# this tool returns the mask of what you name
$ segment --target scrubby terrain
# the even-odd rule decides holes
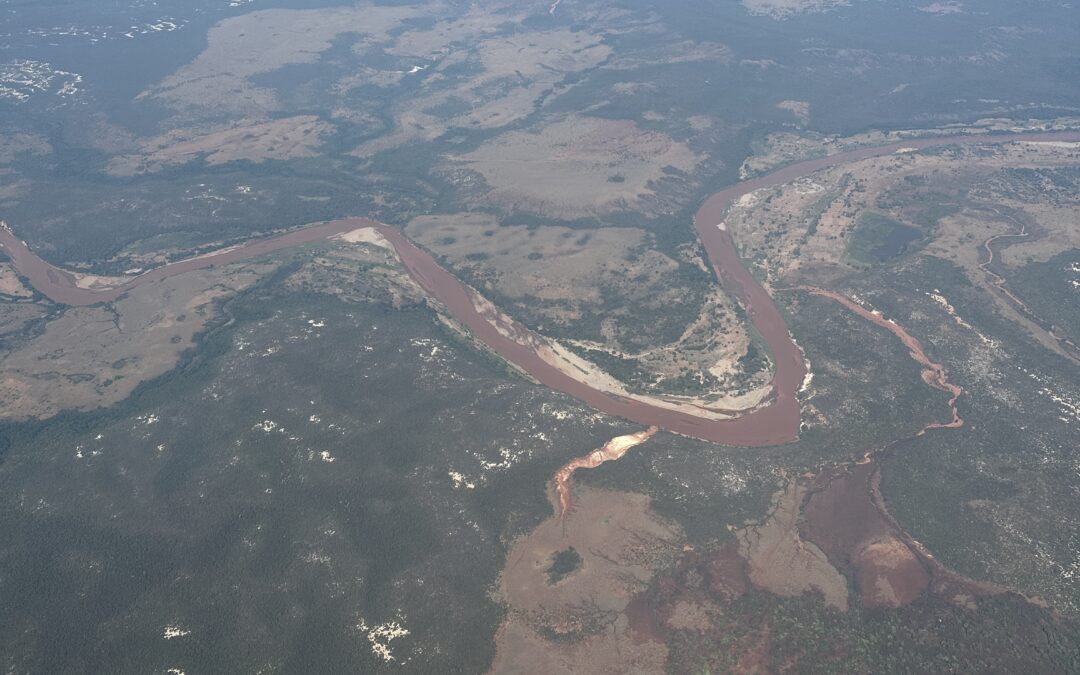
[[[202,672],[1077,672],[1080,668],[1080,88],[1075,8],[1059,3],[796,0],[360,0],[97,1],[11,4],[0,16],[0,425],[0,663],[7,672],[197,673]],[[608,415],[546,386],[438,299],[454,292],[494,332],[610,401],[688,416],[682,434]],[[694,424],[745,418],[787,404],[793,442],[773,447],[738,447],[696,440]],[[709,235],[733,240],[732,253],[764,288],[755,304],[716,259]],[[720,213],[702,207],[712,194],[740,182],[748,192]],[[412,242],[439,264],[418,269],[389,241]],[[56,301],[47,285],[69,283],[87,302]],[[313,236],[358,216],[382,222]],[[166,264],[195,260],[191,271],[153,276]],[[799,163],[866,153],[819,170]],[[801,370],[788,390],[773,384],[795,364]]]

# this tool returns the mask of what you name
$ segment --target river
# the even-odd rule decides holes
[[[319,223],[276,236],[255,240],[218,252],[171,263],[140,274],[113,288],[80,288],[74,275],[46,262],[32,252],[12,231],[0,227],[0,246],[11,259],[14,267],[35,289],[58,304],[85,305],[112,301],[137,286],[213,265],[228,264],[367,227],[375,229],[392,244],[406,268],[421,287],[442,305],[481,342],[542,384],[579,399],[595,409],[645,425],[724,445],[747,446],[778,445],[796,440],[800,425],[800,407],[796,394],[807,372],[805,362],[772,298],[742,262],[730,233],[720,227],[725,213],[734,200],[757,189],[785,184],[817,171],[861,159],[891,154],[902,148],[922,149],[944,145],[1001,143],[1015,141],[1080,141],[1080,131],[920,138],[854,150],[792,164],[764,176],[742,181],[707,198],[693,219],[695,227],[723,288],[744,307],[755,329],[767,343],[774,363],[772,393],[765,404],[730,419],[711,419],[598,390],[540,358],[534,346],[542,339],[530,340],[528,330],[515,324],[509,332],[506,325],[496,326],[477,309],[478,294],[437,263],[431,255],[416,246],[399,229],[364,218],[349,218]]]

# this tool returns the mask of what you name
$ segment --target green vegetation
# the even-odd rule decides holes
[[[599,366],[602,370],[626,385],[632,389],[640,389],[655,383],[657,375],[642,367],[637,360],[616,355],[609,352],[570,345],[570,349]]]
[[[0,204],[4,219],[46,259],[104,274],[130,269],[126,256],[189,251],[320,220],[361,214],[399,225],[418,215],[488,211],[502,224],[567,225],[579,247],[599,228],[634,227],[648,231],[646,247],[605,261],[615,273],[581,298],[500,297],[481,275],[456,270],[505,311],[549,336],[611,342],[631,354],[675,341],[699,314],[716,280],[694,265],[626,272],[656,250],[675,260],[695,236],[690,219],[704,197],[733,182],[753,141],[796,126],[819,138],[873,130],[961,124],[990,116],[1028,121],[1075,113],[1080,98],[1079,27],[1068,3],[1043,3],[1029,12],[1002,0],[948,14],[954,3],[829,3],[832,11],[771,18],[736,2],[626,0],[615,13],[601,3],[360,3],[350,26],[304,23],[327,2],[268,3],[306,18],[273,50],[300,47],[301,60],[245,78],[243,59],[199,60],[193,70],[236,78],[174,102],[153,96],[154,87],[203,54],[211,26],[262,8],[223,0],[160,0],[156,2],[20,3],[5,30],[6,70],[31,58],[45,67],[79,70],[79,91],[56,94],[45,81],[20,102],[6,95],[25,81],[5,70],[0,103]],[[282,273],[235,300],[176,368],[110,409],[0,427],[0,653],[11,672],[484,672],[490,667],[503,610],[490,596],[511,541],[552,513],[544,488],[558,465],[630,427],[530,382],[445,327],[423,306],[392,309],[386,293],[357,280],[352,302],[285,290]],[[790,326],[814,369],[800,440],[778,449],[725,448],[663,433],[622,459],[574,476],[580,483],[641,492],[700,552],[767,513],[779,474],[796,475],[884,448],[882,490],[896,519],[947,565],[965,574],[1043,596],[1062,613],[1060,619],[1012,594],[980,599],[974,610],[932,596],[900,610],[834,612],[813,597],[783,599],[756,592],[709,605],[711,628],[676,630],[668,636],[671,671],[940,672],[1080,672],[1080,593],[1075,584],[1080,515],[1077,365],[1045,351],[956,269],[912,254],[943,218],[973,204],[970,188],[914,177],[860,215],[847,252],[861,270],[822,281],[865,300],[908,328],[962,387],[963,429],[937,430],[898,443],[945,414],[946,393],[929,390],[903,344],[828,300],[778,289]],[[650,183],[639,207],[557,219],[532,213],[528,202],[484,202],[491,186],[451,160],[509,131],[529,132],[570,115],[614,119],[686,145],[702,161],[690,176],[670,169]],[[309,114],[330,129],[309,153],[208,164],[205,156],[154,173],[119,178],[104,172],[110,160],[171,139],[191,139],[251,117],[274,119]],[[1043,319],[1080,343],[1076,251],[1016,271],[1010,286]],[[1009,168],[979,184],[1055,208],[1073,208],[1080,169]],[[594,350],[578,350],[625,383],[697,393],[716,384],[707,373],[687,373],[660,383],[636,361]],[[34,310],[0,311],[0,349],[32,338],[56,309],[34,297]],[[557,31],[592,39],[605,54],[580,69],[561,69],[582,51],[544,40]],[[606,163],[595,167],[598,191],[627,192],[635,171]],[[571,547],[555,554],[546,573],[555,584],[582,564]],[[833,195],[824,195],[791,222],[813,235]],[[396,660],[389,664],[371,647],[388,621],[409,631],[384,646]],[[747,374],[764,369],[769,356],[756,336],[740,366]],[[568,643],[609,627],[597,617],[586,617],[578,633],[547,633]],[[428,30],[415,54],[394,41],[411,30]],[[703,599],[709,585],[699,577],[681,599]],[[937,288],[955,308],[960,322],[926,294]],[[41,139],[23,148],[9,140],[26,132]],[[470,263],[495,253],[468,252]]]
[[[1080,344],[1080,250],[1073,250],[1058,255],[1045,262],[1031,263],[1009,274],[1008,283],[1011,290],[1029,307],[1039,320],[1050,326],[1056,327],[1059,332],[1076,344]]]
[[[551,564],[547,569],[548,581],[549,584],[556,584],[580,568],[582,561],[581,555],[572,547],[556,552],[553,556]]]
[[[287,292],[281,285],[290,269],[226,305],[226,313],[176,370],[142,387],[117,407],[92,413],[66,413],[45,423],[9,424],[0,429],[3,557],[5,573],[18,592],[7,596],[7,611],[23,618],[18,624],[0,622],[0,645],[33,671],[151,672],[162,668],[256,670],[269,662],[323,664],[329,670],[377,670],[380,663],[356,625],[399,621],[411,634],[392,643],[393,654],[425,671],[485,670],[493,657],[492,639],[502,611],[489,597],[490,584],[502,566],[506,543],[551,513],[543,487],[554,469],[583,447],[594,447],[616,431],[564,398],[517,378],[511,378],[465,344],[449,341],[430,311]],[[510,448],[539,429],[548,437],[499,472],[488,472],[481,462],[502,460],[498,448]],[[192,639],[162,643],[162,630],[171,624],[192,632]],[[36,516],[19,495],[49,502],[49,517]],[[476,489],[456,487],[450,471],[465,473]],[[258,651],[237,653],[234,645],[255,640],[262,645]],[[462,418],[470,410],[488,410],[482,418]],[[540,412],[549,408],[569,412],[559,418]],[[35,625],[34,638],[26,639],[24,625]],[[439,643],[434,654],[420,648]]]
[[[671,673],[722,673],[740,670],[740,661],[758,664],[766,673],[788,669],[808,673],[1013,672],[1031,670],[1038,672],[1073,672],[1080,667],[1080,628],[1073,620],[1055,621],[1047,613],[1013,594],[979,600],[979,610],[967,609],[937,598],[925,599],[905,608],[870,611],[855,609],[844,614],[828,608],[815,596],[785,599],[753,592],[722,607],[724,611],[711,614],[715,623],[705,635],[691,630],[674,631],[669,641],[672,656]]]
[[[873,264],[890,261],[912,251],[916,242],[923,235],[920,230],[879,213],[871,212],[864,212],[859,214],[855,228],[852,232],[848,242],[848,255],[853,259],[864,264]]]
[[[816,234],[821,217],[846,186],[849,179],[846,175],[840,182],[838,189],[830,192],[817,199],[811,206],[804,210],[802,216],[803,220],[806,224],[806,232],[802,242],[804,242],[810,237]]]

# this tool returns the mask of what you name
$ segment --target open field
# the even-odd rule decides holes
[[[743,6],[752,13],[768,16],[775,19],[782,19],[796,14],[820,12],[850,4],[850,0],[742,0]]]
[[[419,15],[414,9],[368,6],[304,10],[277,9],[254,12],[219,22],[209,33],[207,47],[197,58],[142,93],[141,97],[161,100],[185,116],[208,115],[235,115],[263,119],[279,107],[273,90],[258,86],[251,81],[253,77],[292,64],[316,62],[320,53],[330,47],[332,40],[343,33],[354,32],[369,36],[381,36],[405,19]]]
[[[89,410],[114,404],[127,398],[138,385],[174,369],[182,352],[193,347],[194,339],[218,314],[221,302],[253,284],[273,269],[273,265],[247,265],[239,267],[206,270],[135,289],[112,304],[89,307],[68,308],[50,317],[32,334],[7,345],[0,352],[0,398],[4,421],[48,418],[64,410]]]
[[[249,161],[257,164],[272,160],[283,160],[316,156],[315,149],[332,127],[310,115],[260,122],[241,122],[222,129],[211,129],[203,132],[177,131],[140,141],[141,153],[120,155],[109,161],[106,170],[112,176],[130,176],[143,173],[150,173],[185,164],[200,159],[210,166],[237,161]]]
[[[686,183],[700,160],[686,145],[662,134],[642,130],[629,120],[610,120],[571,117],[547,124],[535,132],[507,132],[467,154],[452,157],[447,169],[452,176],[463,169],[476,172],[483,178],[485,187],[470,189],[478,193],[475,201],[509,211],[525,211],[551,218],[576,219],[617,211],[632,211],[654,216],[663,212],[665,205],[655,189],[655,184],[670,174]]]
[[[4,264],[0,263],[0,294],[14,298],[27,298],[32,296],[32,290],[24,286],[17,274],[9,264]]]
[[[634,593],[649,583],[656,570],[668,566],[681,551],[680,532],[650,511],[648,499],[640,495],[594,490],[577,490],[573,512],[564,517],[554,516],[514,543],[500,577],[500,597],[507,606],[507,619],[498,632],[492,673],[563,672],[580,669],[598,673],[640,672],[663,673],[667,655],[665,646],[638,634],[629,605]],[[547,574],[557,553],[571,548],[582,553],[578,568],[553,584]]]
[[[537,32],[524,36],[489,37],[490,19],[477,17],[475,23],[466,17],[458,26],[442,28],[457,38],[442,33],[441,39],[472,42],[465,51],[443,51],[432,56],[419,36],[407,34],[391,50],[398,54],[412,49],[414,58],[436,59],[430,74],[422,73],[423,84],[419,95],[395,108],[393,130],[389,135],[360,145],[352,152],[361,158],[411,142],[433,140],[452,129],[498,129],[527,117],[569,75],[596,67],[608,57],[610,50],[597,35],[584,31],[557,30]]]
[[[743,161],[740,167],[740,177],[745,178],[770,172],[783,165],[806,159],[834,154],[861,147],[886,144],[908,139],[938,136],[973,135],[984,135],[992,133],[1014,133],[1020,131],[1031,131],[1035,132],[1072,129],[1076,127],[1080,119],[1075,117],[1062,117],[1050,120],[1020,120],[1009,118],[989,118],[978,120],[969,126],[910,129],[878,130],[847,136],[835,136],[805,132],[785,131],[770,133],[753,144],[754,152]]]

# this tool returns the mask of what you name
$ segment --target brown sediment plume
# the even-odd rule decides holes
[[[864,462],[834,471],[823,472],[810,481],[809,496],[803,506],[801,536],[821,548],[832,563],[852,576],[862,604],[867,607],[906,605],[921,596],[929,586],[932,575],[920,550],[913,550],[903,532],[893,526],[891,518],[886,518],[876,502],[870,498],[870,481],[879,471],[876,462]]]
[[[60,304],[78,306],[84,306],[104,302],[112,302],[135,287],[199,269],[242,261],[280,250],[322,240],[363,227],[379,227],[378,223],[365,218],[349,218],[334,221],[318,223],[273,237],[254,239],[240,245],[228,247],[219,251],[170,263],[131,277],[114,286],[99,288],[79,287],[77,275],[47,263],[31,251],[23,240],[18,238],[6,223],[0,224],[0,248],[11,258],[13,267],[41,294]]]
[[[920,341],[898,324],[838,293],[814,287],[801,287],[804,291],[835,300],[857,315],[892,332],[909,350],[911,357],[923,367],[922,378],[927,385],[952,395],[948,403],[953,418],[948,422],[929,422],[912,435],[870,452],[860,461],[821,472],[807,481],[808,498],[803,502],[801,536],[821,548],[834,565],[852,574],[862,603],[865,607],[904,606],[928,592],[937,593],[958,604],[969,604],[976,597],[1010,592],[1008,588],[985,582],[975,581],[949,569],[935,559],[926,547],[906,531],[889,511],[880,487],[881,469],[876,456],[893,448],[901,441],[919,437],[934,429],[954,429],[964,426],[956,405],[963,389],[948,380],[948,369],[927,357]]]
[[[556,514],[559,519],[564,518],[570,511],[572,499],[570,480],[574,472],[579,469],[590,469],[598,467],[605,462],[617,460],[623,456],[632,448],[645,442],[659,431],[658,427],[652,426],[645,430],[612,438],[601,447],[583,456],[570,461],[556,472],[553,478],[556,496]]]
[[[931,387],[950,394],[951,398],[948,403],[951,413],[951,419],[947,422],[932,422],[923,427],[915,436],[920,436],[932,429],[946,428],[947,429],[963,427],[963,420],[958,413],[957,401],[963,391],[961,387],[949,381],[947,369],[941,364],[931,361],[927,356],[920,341],[909,333],[899,324],[873,311],[866,308],[840,293],[814,287],[803,286],[798,288],[813,294],[832,299],[859,316],[892,332],[907,347],[912,358],[924,368],[921,375],[924,382]]]
[[[889,512],[880,489],[881,468],[875,459],[822,472],[808,481],[808,496],[802,511],[801,536],[822,549],[834,565],[851,575],[864,607],[897,607],[909,604],[928,592],[936,593],[957,604],[968,604],[977,597],[1008,592],[1004,587],[967,578],[945,567],[917,540],[904,530]]]
[[[9,254],[17,271],[29,280],[32,286],[58,304],[85,305],[113,301],[136,286],[206,267],[237,262],[299,245],[315,242],[367,227],[375,230],[389,242],[414,280],[482,343],[541,384],[575,397],[596,409],[646,426],[657,426],[682,435],[727,445],[750,446],[778,445],[797,439],[800,415],[795,394],[806,372],[799,349],[792,342],[781,315],[764,289],[740,263],[730,236],[725,231],[719,241],[711,240],[716,260],[724,265],[722,279],[730,291],[747,305],[752,321],[777,357],[772,393],[763,404],[736,416],[716,419],[717,410],[677,409],[595,388],[571,368],[560,367],[544,357],[548,341],[498,311],[475,290],[468,287],[405,236],[399,229],[364,218],[348,218],[314,225],[273,237],[255,240],[214,253],[179,261],[154,269],[107,288],[81,288],[75,275],[53,266],[36,256],[8,227],[0,228],[0,248]]]
[[[846,586],[836,570],[845,571],[852,579],[863,607],[896,607],[909,604],[928,591],[942,593],[959,602],[981,595],[1005,592],[1003,588],[971,581],[945,568],[889,514],[880,488],[880,467],[875,456],[894,446],[896,442],[867,454],[862,460],[791,480],[774,500],[773,510],[763,524],[740,529],[741,552],[746,559],[755,586],[779,595],[796,595],[813,589],[823,593],[827,602],[840,609],[847,609]],[[955,429],[964,425],[956,407],[963,388],[949,381],[947,369],[927,356],[921,342],[899,324],[837,292],[806,286],[796,289],[834,300],[860,317],[893,333],[908,349],[911,358],[923,367],[921,377],[928,386],[950,394],[948,405],[952,418],[946,422],[931,421],[907,438],[916,438],[933,429]]]
[[[963,604],[967,598],[1011,592],[1017,592],[1000,585],[973,580],[949,569],[937,560],[923,544],[906,532],[889,511],[880,487],[882,469],[875,462],[874,469],[869,478],[869,497],[880,514],[906,546],[918,555],[932,575],[931,590],[946,597],[959,604]],[[1042,601],[1034,598],[1025,598],[1030,602],[1038,604]]]
[[[79,286],[75,275],[55,267],[36,256],[8,227],[0,228],[0,248],[8,252],[16,269],[38,290],[59,304],[82,305],[113,301],[136,286],[206,267],[237,262],[291,247],[335,237],[359,229],[372,228],[388,241],[411,276],[431,298],[438,302],[480,342],[543,385],[578,398],[595,409],[648,426],[657,426],[679,434],[727,445],[758,446],[786,443],[798,436],[799,409],[794,393],[805,372],[804,364],[769,296],[739,263],[729,236],[727,240],[736,270],[727,276],[745,276],[753,287],[753,317],[768,316],[771,330],[766,334],[789,345],[790,358],[777,361],[773,395],[763,404],[739,416],[715,419],[710,411],[680,410],[597,389],[572,369],[561,368],[543,357],[548,341],[505,315],[494,312],[479,293],[456,278],[396,228],[364,218],[350,218],[317,224],[274,237],[255,240],[217,252],[172,263],[125,280],[122,284],[107,288],[87,288]],[[784,345],[769,343],[774,352],[784,353]]]
[[[490,673],[568,672],[579,669],[583,672],[621,672],[662,673],[668,652],[648,607],[635,599],[635,589],[650,581],[665,559],[674,560],[682,548],[682,535],[677,526],[653,514],[647,495],[592,489],[579,493],[579,517],[565,518],[571,507],[570,478],[578,468],[592,468],[620,458],[632,448],[648,440],[660,430],[654,426],[641,431],[612,438],[600,448],[559,468],[552,481],[553,515],[513,544],[500,577],[500,593],[508,608],[506,619],[496,634],[496,657]],[[554,583],[547,572],[556,554],[571,547],[580,553],[579,567]]]

